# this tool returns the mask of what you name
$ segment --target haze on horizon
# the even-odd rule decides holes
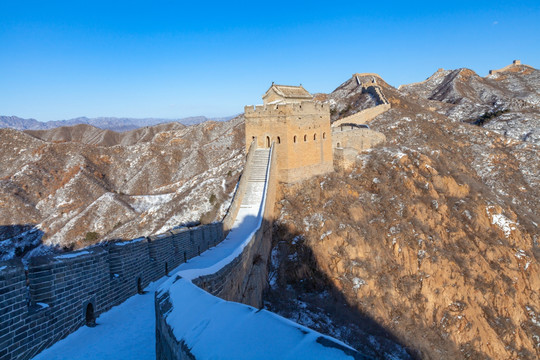
[[[540,6],[539,1],[522,1],[518,4],[488,1],[406,2],[363,3],[346,1],[290,3],[281,0],[268,7],[250,2],[192,4],[160,0],[152,2],[128,1],[105,2],[100,0],[89,3],[22,1],[0,3],[0,78],[3,85],[0,90],[0,115],[12,115],[44,121],[66,119],[84,116],[179,118],[201,115],[212,117],[226,116],[243,112],[243,105],[259,103],[261,94],[271,83],[302,84],[311,92],[330,92],[354,72],[377,72],[393,86],[424,80],[440,67],[448,69],[468,67],[485,77],[489,69],[501,68],[516,59],[535,67],[540,65],[540,49],[538,45]]]

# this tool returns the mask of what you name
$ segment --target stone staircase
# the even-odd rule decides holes
[[[250,166],[251,168],[251,172],[248,181],[246,192],[242,202],[241,207],[249,207],[255,205],[260,205],[260,202],[267,176],[267,169],[269,165],[270,149],[256,149],[253,156]]]

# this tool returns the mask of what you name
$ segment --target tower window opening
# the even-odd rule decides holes
[[[307,142],[307,135],[304,135],[304,142]]]
[[[326,134],[327,133],[323,132],[322,137],[324,139],[326,139]]]
[[[297,138],[296,134],[293,138],[293,142],[296,143],[297,143]]]
[[[268,135],[266,138],[266,147],[269,148],[270,148],[270,138]]]
[[[313,140],[316,141],[317,139],[317,137],[316,132],[313,136]]]
[[[277,139],[277,143],[280,144],[281,143],[280,138],[278,135]]]
[[[142,281],[140,277],[138,277],[137,280],[137,293],[139,294],[143,294],[144,292],[142,285]]]

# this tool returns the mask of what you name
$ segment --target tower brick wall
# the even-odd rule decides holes
[[[333,171],[333,159],[330,120],[330,110],[328,105],[316,103],[312,101],[305,101],[297,103],[289,103],[271,104],[259,106],[245,106],[246,149],[255,138],[259,148],[269,147],[273,141],[276,145],[275,149],[277,156],[278,178],[281,182],[293,183],[317,175],[323,174]]]

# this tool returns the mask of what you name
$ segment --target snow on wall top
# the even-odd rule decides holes
[[[170,290],[170,301],[183,306],[176,306],[167,316],[167,322],[173,325],[173,332],[190,346],[190,353],[199,359],[344,359],[356,359],[363,358],[353,349],[338,341],[265,310],[259,310],[247,305],[226,301],[209,294],[185,279],[177,278]]]
[[[157,293],[156,300],[168,292],[168,301],[172,307],[164,315],[166,321],[179,341],[184,341],[195,358],[232,359],[313,359],[330,358],[334,359],[363,358],[357,351],[338,341],[265,310],[259,310],[247,305],[226,301],[216,297],[195,286],[191,280],[200,276],[215,273],[235,259],[252,239],[261,226],[264,214],[270,171],[271,151],[266,169],[266,181],[257,184],[242,203],[233,227],[224,241],[187,263],[180,265],[175,275],[161,286]]]

